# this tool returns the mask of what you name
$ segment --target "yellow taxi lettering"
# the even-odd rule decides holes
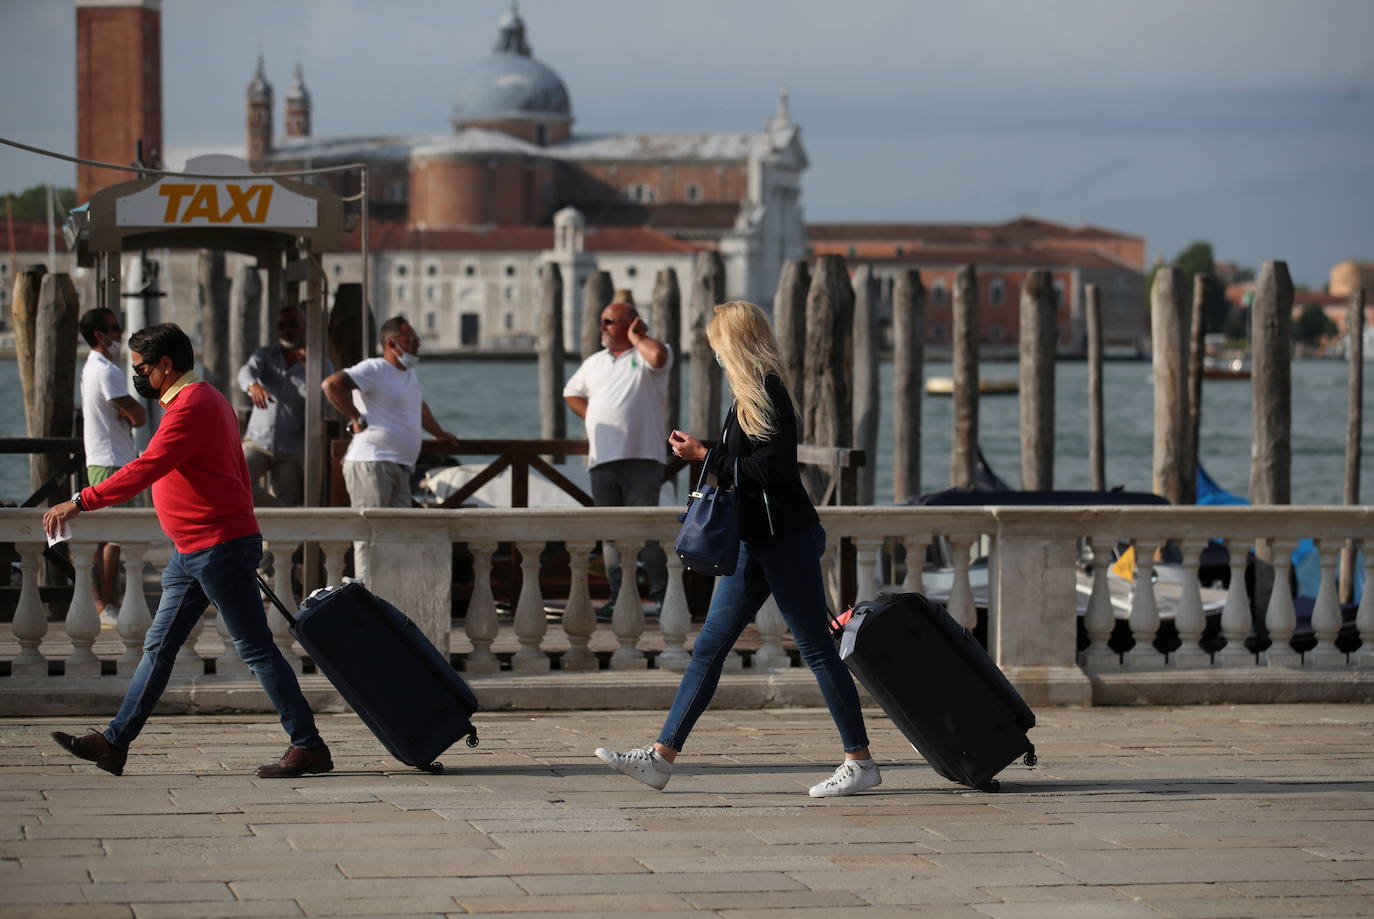
[[[196,186],[191,184],[173,183],[168,183],[160,186],[158,191],[159,195],[168,199],[163,221],[169,223],[176,222],[178,213],[183,197],[195,192]]]
[[[214,223],[220,222],[217,186],[213,185],[200,185],[180,218],[180,223],[188,223],[197,218],[202,218]]]
[[[257,185],[245,187],[230,185],[225,187],[230,196],[230,204],[218,222],[229,222],[237,218],[246,223],[260,223],[265,219],[272,189],[271,185]],[[254,198],[258,199],[256,208],[250,211],[250,204]]]

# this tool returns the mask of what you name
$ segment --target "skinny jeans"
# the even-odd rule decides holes
[[[769,594],[773,594],[804,661],[815,675],[825,702],[838,729],[845,753],[858,752],[869,745],[856,688],[831,635],[820,561],[827,537],[819,522],[815,526],[761,539],[742,541],[736,572],[718,580],[706,618],[658,741],[679,751],[715,692],[727,655]]]
[[[316,748],[322,745],[308,702],[302,694],[295,673],[273,641],[256,580],[256,571],[262,555],[262,536],[255,534],[189,553],[173,551],[163,573],[161,601],[145,638],[143,653],[118,712],[102,734],[114,747],[127,750],[144,726],[170,679],[176,655],[211,601],[216,605],[242,661],[256,674],[294,747]]]

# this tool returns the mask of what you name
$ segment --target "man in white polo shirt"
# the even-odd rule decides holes
[[[79,320],[79,329],[90,350],[81,375],[81,395],[84,447],[89,485],[96,485],[108,478],[119,468],[137,457],[131,428],[147,423],[147,414],[143,404],[129,394],[124,370],[117,365],[122,349],[122,326],[117,314],[106,308],[95,308],[84,313]],[[117,625],[120,550],[117,543],[102,543],[97,546],[93,560],[93,598],[102,626],[112,628]]]
[[[365,359],[324,379],[321,387],[329,401],[349,422],[349,429],[354,435],[342,462],[343,472],[352,507],[412,507],[409,479],[420,452],[423,430],[456,449],[459,439],[441,427],[422,398],[416,369],[419,359],[420,338],[404,316],[395,316],[384,322],[379,331],[383,357]],[[367,543],[355,542],[354,570],[357,578],[367,580]]]
[[[586,358],[564,388],[564,401],[584,422],[589,443],[589,464],[593,498],[598,506],[657,506],[663,479],[666,444],[665,404],[669,371],[674,357],[669,346],[648,336],[647,329],[626,292],[617,292],[617,299],[603,310],[601,317],[601,338],[604,349]],[[649,543],[640,555],[648,575],[652,599],[661,604],[668,583],[664,550],[656,543]],[[612,606],[618,594],[621,574],[619,566],[608,566]]]

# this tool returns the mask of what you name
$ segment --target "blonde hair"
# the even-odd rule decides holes
[[[706,329],[708,341],[723,364],[725,373],[736,400],[738,424],[745,434],[754,439],[765,439],[777,431],[777,419],[765,388],[765,377],[771,373],[782,377],[782,362],[774,334],[766,314],[756,305],[747,301],[737,300],[717,305]]]

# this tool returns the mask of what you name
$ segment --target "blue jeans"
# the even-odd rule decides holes
[[[706,620],[694,644],[691,660],[681,681],[658,742],[678,750],[711,700],[730,649],[771,592],[805,661],[817,679],[822,695],[839,731],[845,752],[856,752],[869,746],[859,701],[851,676],[841,659],[831,635],[820,561],[826,538],[821,524],[812,528],[741,543],[737,571],[717,583]]]
[[[161,600],[145,639],[143,656],[133,675],[120,709],[103,734],[112,745],[126,750],[138,735],[167,685],[176,655],[210,602],[216,605],[241,659],[257,675],[294,746],[313,748],[323,745],[307,701],[302,694],[294,672],[272,640],[255,575],[262,553],[262,536],[253,534],[185,555],[174,550],[163,572]]]

